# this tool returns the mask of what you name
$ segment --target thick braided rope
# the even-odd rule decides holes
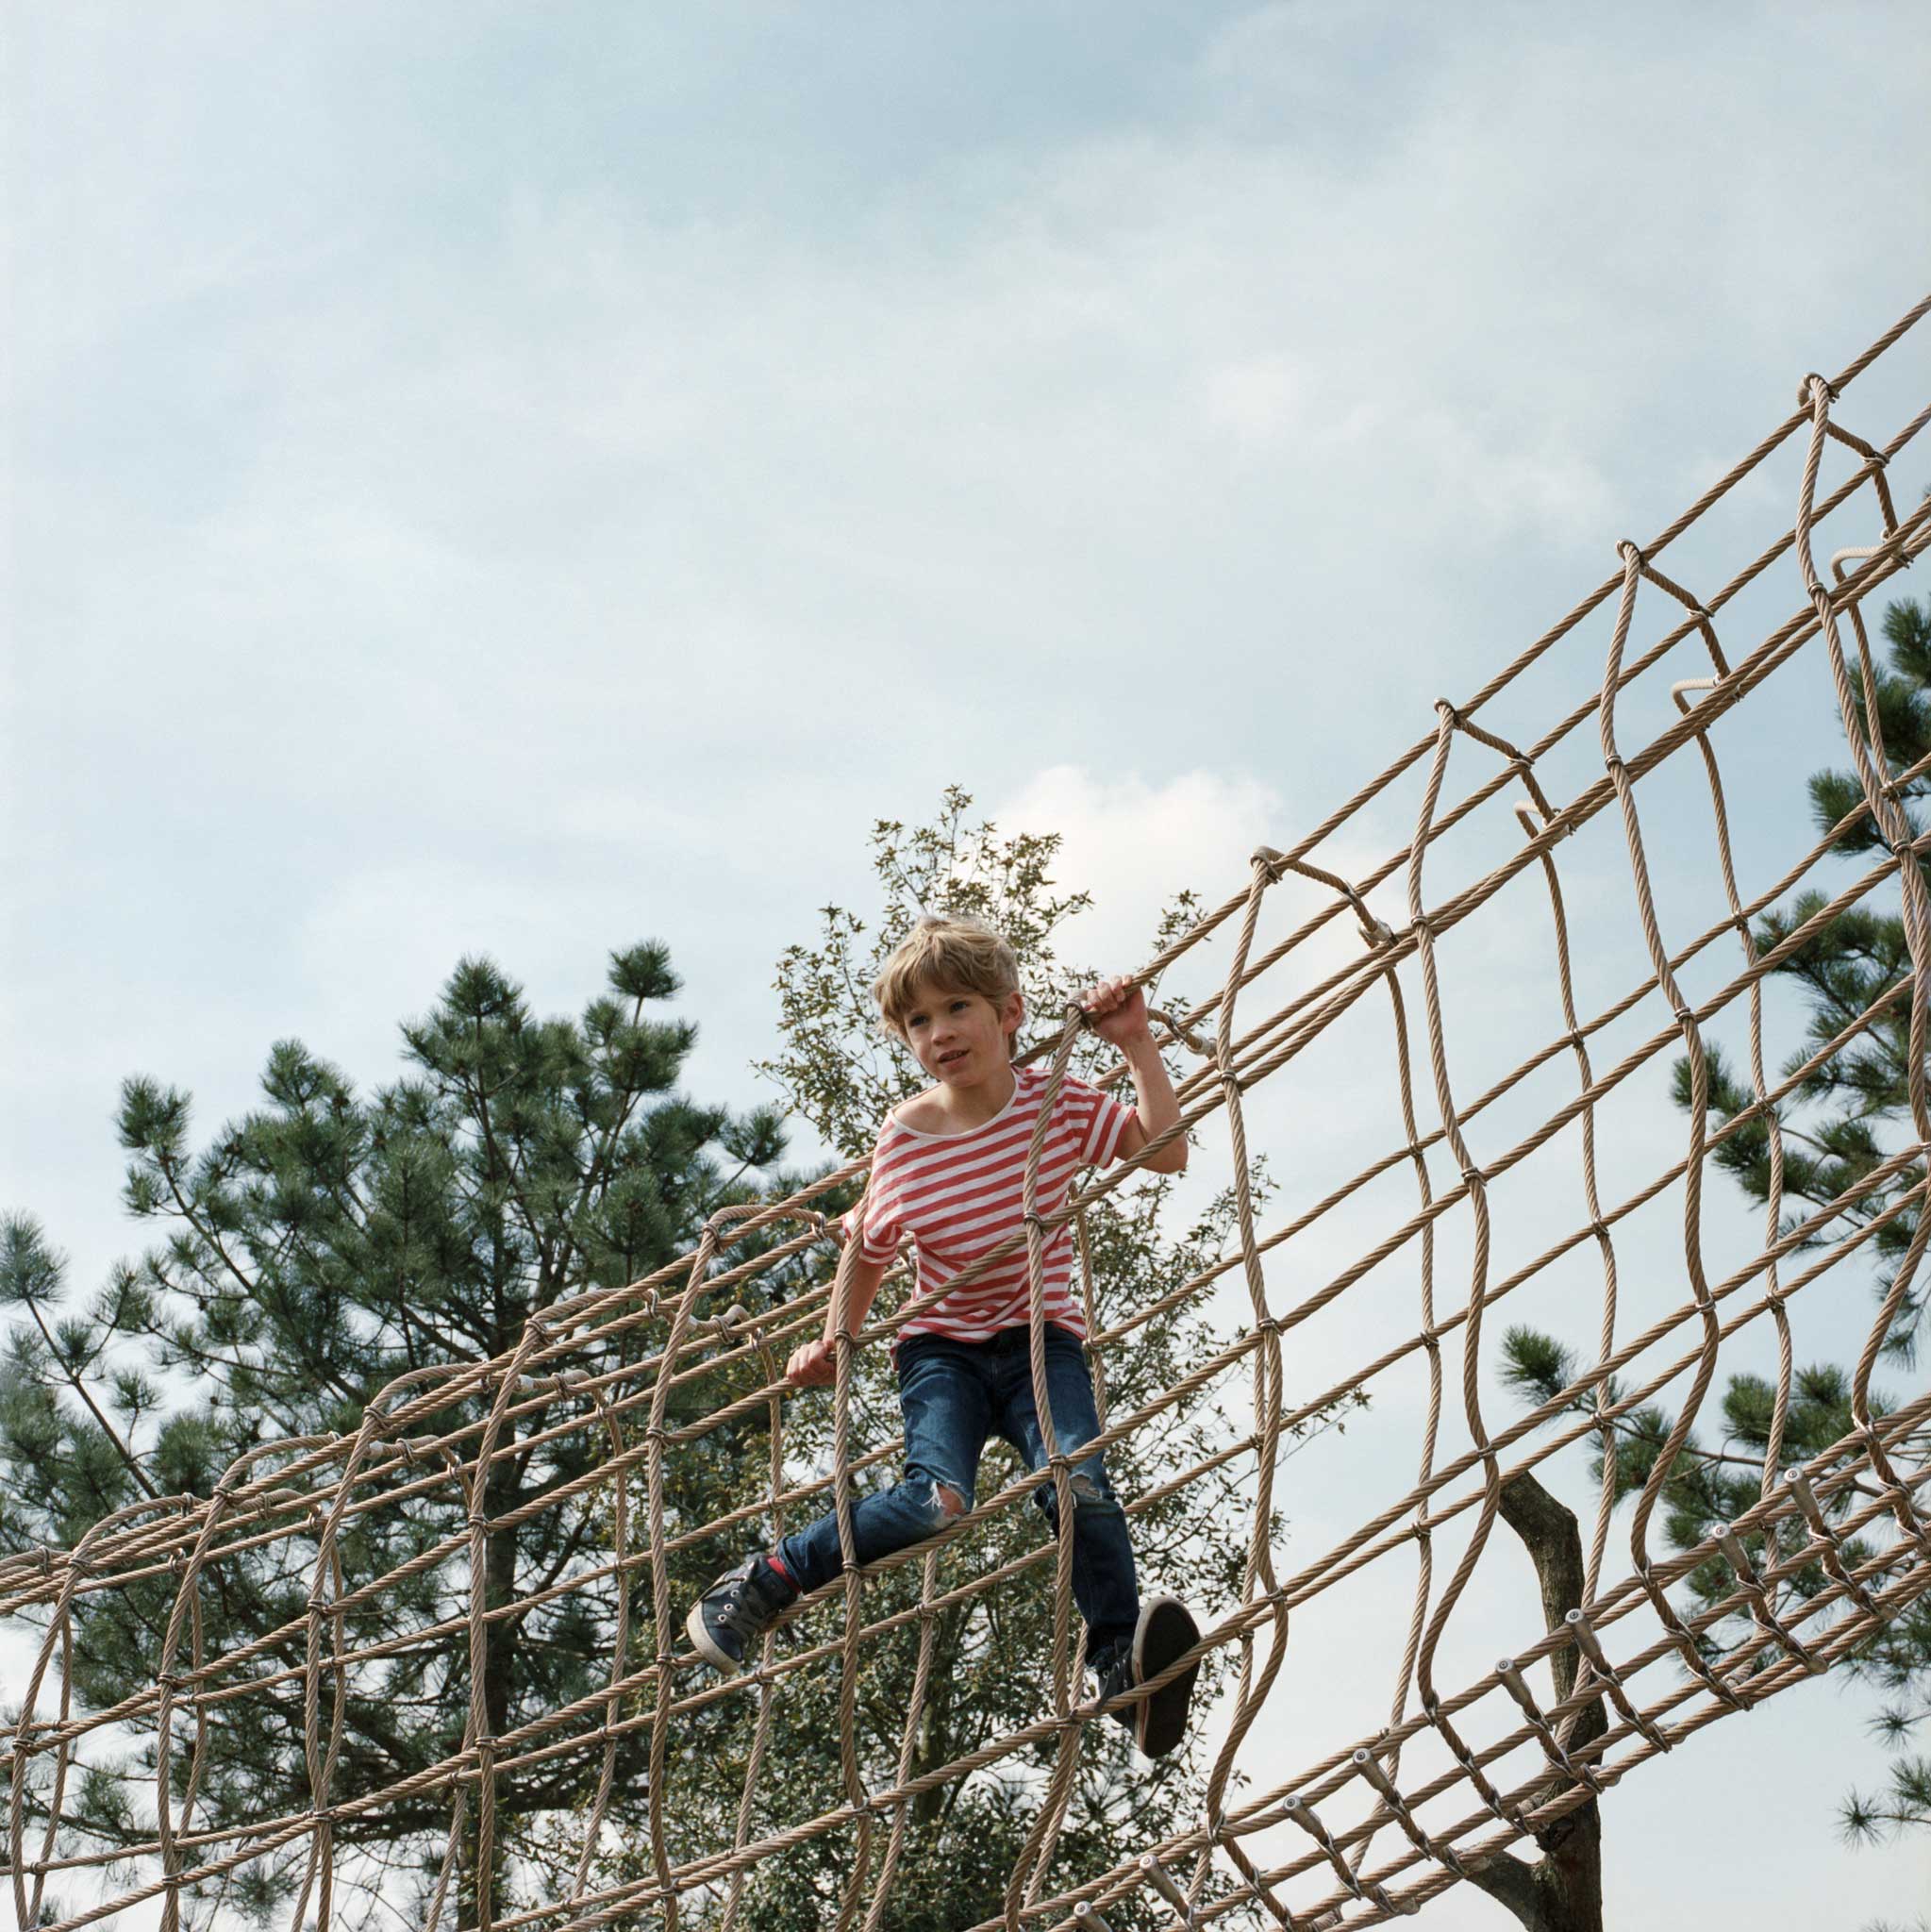
[[[1027,1772],[1036,1809],[993,1927],[1102,1925],[1108,1906],[1142,1890],[1198,1926],[1242,1909],[1284,1925],[1366,1924],[1407,1911],[1717,1720],[1827,1670],[1931,1588],[1923,1485],[1931,1474],[1931,1395],[1882,1413],[1871,1392],[1883,1341],[1922,1267],[1930,1116],[1923,1070],[1931,918],[1920,859],[1883,747],[1862,607],[1931,542],[1931,508],[1898,517],[1885,474],[1931,410],[1879,447],[1833,419],[1847,385],[1931,308],[1923,303],[1833,381],[1806,376],[1796,413],[1562,621],[1289,853],[1261,848],[1248,883],[1150,964],[1147,981],[1231,927],[1234,956],[1217,991],[1161,1019],[1162,1039],[1200,1058],[1180,1084],[1184,1133],[1226,1126],[1236,1251],[1151,1305],[1095,1311],[1082,1215],[1133,1177],[1110,1170],[1051,1216],[1038,1212],[1039,1134],[1026,1155],[1024,1228],[980,1269],[1025,1249],[1030,1367],[1046,1455],[927,1543],[861,1570],[850,1534],[856,1481],[900,1447],[854,1443],[854,1358],[935,1300],[907,1293],[889,1316],[844,1334],[850,1267],[757,1311],[700,1318],[699,1307],[824,1249],[834,1238],[812,1205],[851,1168],[786,1201],[716,1216],[695,1252],[645,1279],[548,1308],[506,1359],[416,1372],[382,1391],[353,1435],[265,1446],[229,1470],[212,1498],[149,1499],[103,1520],[75,1550],[0,1559],[0,1609],[37,1615],[42,1639],[7,1751],[8,1886],[23,1924],[64,1883],[132,1857],[140,1880],[61,1922],[76,1927],[156,1898],[172,1927],[189,1897],[293,1858],[292,1924],[328,1916],[356,1866],[355,1827],[383,1806],[442,1796],[451,1820],[424,1923],[491,1928],[739,1923],[759,1865],[831,1839],[842,1843],[839,1928],[884,1924],[919,1800],[987,1771]],[[1044,1380],[1043,1255],[1069,1222],[1078,1237],[1100,1381],[1101,1450],[1168,1425],[1245,1370],[1253,1428],[1124,1502],[1131,1517],[1237,1470],[1252,1507],[1239,1600],[1211,1618],[1195,1656],[1226,1648],[1237,1664],[1193,1824],[1069,1889],[1057,1861],[1091,1718],[1071,1622],[1071,1540],[1050,1536],[991,1571],[971,1560],[977,1526],[1049,1488],[1061,1526],[1075,1504]],[[1860,808],[1752,901],[1738,887],[1714,728],[1817,642],[1864,796]],[[1346,1585],[1413,1543],[1415,1588],[1385,1724],[1238,1805],[1228,1799],[1284,1664],[1291,1608]],[[1258,1226],[1243,1099],[1336,1030],[1377,986],[1388,991],[1402,1138],[1391,1151],[1269,1232]],[[1579,1612],[1457,1690],[1437,1674],[1510,1478],[1590,1438],[1605,1457]],[[1271,1524],[1276,1466],[1299,1429],[1420,1355],[1429,1390],[1415,1484],[1289,1577],[1277,1576]],[[1533,865],[1549,903],[1564,1029],[1468,1104],[1457,1100],[1437,947]],[[780,1534],[785,1513],[830,1499],[847,1562],[841,1581],[798,1607],[741,1680],[707,1679],[676,1642],[670,1559],[722,1538]],[[1779,1107],[1903,1006],[1909,1014],[1911,1142],[1786,1228]],[[1037,1720],[923,1770],[917,1742],[932,1699],[939,1625],[1028,1576],[1051,1579],[1052,1620]],[[1772,1419],[1753,1507],[1691,1550],[1661,1556],[1648,1539],[1668,1467],[1694,1426],[1728,1340],[1763,1320],[1777,1353]],[[1896,884],[1911,970],[1778,1082],[1765,1073],[1763,978],[1829,921]],[[1898,1225],[1909,1239],[1856,1360],[1849,1435],[1797,1469],[1782,1467],[1793,1371],[1790,1303]],[[1589,1243],[1603,1284],[1597,1359],[1555,1398],[1498,1426],[1482,1410],[1484,1316]],[[470,1697],[459,1748],[388,1790],[338,1797],[350,1690],[390,1662],[466,1645]],[[1621,824],[1649,974],[1592,1020],[1578,1017],[1557,847],[1613,806]],[[1657,913],[1637,788],[1693,741],[1707,780],[1725,912],[1673,953]],[[613,1602],[608,1678],[572,1706],[517,1719],[490,1707],[491,1634],[576,1595]],[[211,1737],[231,1702],[268,1695],[298,1710],[305,1790],[287,1809],[236,1827],[196,1822]],[[1795,524],[1705,602],[1660,570],[1657,556],[1794,436],[1806,438]],[[1405,1253],[1418,1274],[1420,1327],[1315,1396],[1288,1400],[1284,1340]],[[1597,1176],[1596,1109],[1673,1047],[1686,1055],[1692,1092],[1684,1157],[1606,1209]],[[105,1591],[165,1580],[171,1596],[151,1686],[107,1712],[75,1713],[67,1679],[79,1615]],[[106,1726],[134,1722],[156,1738],[155,1825],[139,1844],[58,1852],[70,1771]],[[1105,1349],[1167,1311],[1202,1301],[1237,1269],[1248,1293],[1239,1332],[1174,1385],[1121,1415],[1104,1399]],[[1578,1122],[1585,1224],[1498,1282],[1490,1190]],[[749,1741],[727,1842],[694,1850],[672,1829],[687,1772],[671,1745],[691,1715],[749,1696]],[[1613,599],[1609,659],[1592,695],[1523,749],[1475,715]],[[1346,1267],[1276,1303],[1267,1261],[1403,1163],[1415,1173],[1417,1209]],[[1771,1181],[1760,1248],[1722,1281],[1706,1270],[1701,1174],[1709,1155],[1756,1122],[1767,1131]],[[207,1654],[202,1602],[225,1564],[306,1549],[309,1587],[292,1622],[221,1657]],[[1619,1342],[1615,1229],[1679,1184],[1686,1302]],[[770,1434],[763,1496],[707,1524],[669,1522],[668,1472],[714,1434],[757,1418]],[[810,1815],[774,1787],[785,1686],[831,1672],[839,1688],[841,1794]],[[502,1794],[572,1758],[594,1768],[573,1857],[546,1890],[539,1863],[504,1854]],[[839,1329],[830,1473],[787,1466],[778,1363],[831,1307]],[[608,1507],[608,1536],[577,1571],[531,1588],[489,1572],[491,1542],[541,1510]],[[1307,856],[1427,758],[1416,832],[1407,846],[1354,882]],[[1606,1580],[1619,1426],[1686,1375],[1674,1424],[1632,1509],[1629,1573]],[[1514,854],[1430,907],[1423,870],[1446,836],[1512,784],[1524,793]],[[1760,957],[1750,925],[1868,819],[1887,856]],[[344,1535],[370,1513],[454,1502],[463,1527],[379,1575],[345,1574]],[[1518,1142],[1476,1161],[1468,1129],[1564,1053],[1575,1065],[1575,1093]],[[647,1750],[645,1867],[600,1881],[597,1860],[625,1740]],[[916,1644],[910,1694],[889,1756],[861,1743],[857,1689],[873,1646]],[[1716,621],[1788,551],[1806,604],[1731,664]],[[1629,756],[1616,737],[1620,700],[1688,640],[1714,672],[1671,688],[1675,721]],[[491,1490],[508,1457],[587,1436],[605,1446],[596,1467],[512,1510]],[[1707,1028],[1736,1009],[1747,1014],[1751,1105],[1720,1127],[1706,1123]],[[350,1640],[353,1616],[447,1569],[462,1604],[393,1637]],[[1251,991],[1348,914],[1367,949],[1273,1004]],[[1460,1307],[1435,1308],[1437,1225],[1466,1205],[1474,1239]],[[1546,760],[1593,716],[1603,774],[1559,807],[1549,795]],[[1598,1074],[1590,1043],[1654,994],[1672,1021]],[[1402,972],[1417,974],[1439,1126],[1420,1127]],[[1283,941],[1257,942],[1268,896],[1292,878],[1327,895]],[[1822,522],[1872,504],[1878,540],[1834,551],[1827,584],[1814,562]],[[1697,1005],[1678,975],[1723,941],[1741,945],[1742,970]],[[1445,1345],[1460,1348],[1463,1449],[1441,1461]],[[919,1563],[917,1604],[866,1620],[870,1580]],[[1685,614],[1648,650],[1629,649],[1645,586]],[[1457,737],[1493,756],[1495,767],[1452,805],[1445,790]],[[1692,1568],[1725,1562],[1736,1588],[1714,1605],[1672,1596]],[[1540,1699],[1524,1671],[1559,1654],[1572,1662],[1567,1694]],[[1376,918],[1369,895],[1405,870],[1407,925]],[[656,1643],[632,1656],[632,1591],[647,1589]],[[1454,1524],[1462,1552],[1437,1597],[1433,1543]],[[1046,1079],[1057,1094],[1075,1036],[1069,1017]],[[1830,447],[1854,468],[1820,498]],[[1579,1743],[1577,1720],[1600,1703],[1607,1728]],[[1440,1148],[1460,1180],[1437,1190],[1428,1157]],[[628,1485],[643,1476],[644,1534],[634,1534]],[[1841,636],[1847,614],[1857,643],[1859,693]],[[58,1657],[57,1714],[37,1715]],[[701,1405],[721,1375],[744,1391]],[[836,1600],[837,1636],[811,1634]]]

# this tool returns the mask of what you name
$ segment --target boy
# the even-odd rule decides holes
[[[1024,1229],[1023,1185],[1026,1155],[1049,1079],[1042,1070],[1012,1066],[1013,1040],[1024,1015],[1015,956],[1004,939],[973,920],[924,918],[890,958],[873,990],[884,1020],[936,1084],[889,1115],[875,1151],[866,1198],[846,1224],[860,1248],[852,1262],[845,1326],[857,1333],[905,1234],[915,1241],[918,1294],[937,1291],[976,1258]],[[995,1430],[1037,1470],[1047,1461],[1029,1366],[1029,1267],[1024,1243],[904,1325],[894,1350],[905,1426],[905,1476],[892,1490],[857,1498],[851,1512],[857,1560],[867,1564],[939,1532],[972,1507],[980,1450]],[[1194,1618],[1172,1596],[1140,1605],[1127,1527],[1098,1455],[1076,1457],[1099,1434],[1068,1224],[1049,1235],[1044,1258],[1046,1379],[1054,1429],[1072,1464],[1074,1594],[1087,1624],[1087,1657],[1107,1700],[1157,1675],[1198,1641]],[[1079,1168],[1132,1156],[1179,1119],[1178,1101],[1151,1037],[1143,996],[1128,980],[1109,979],[1082,998],[1096,1033],[1120,1048],[1133,1074],[1134,1109],[1069,1076],[1063,1080],[1042,1146],[1035,1206],[1042,1217],[1063,1207]],[[686,1631],[699,1653],[720,1669],[740,1670],[754,1641],[800,1594],[836,1578],[843,1569],[835,1510],[719,1578],[690,1610]],[[1184,1736],[1195,1668],[1116,1712],[1150,1758],[1171,1752]],[[836,1305],[822,1339],[797,1348],[787,1363],[787,1381],[800,1391],[835,1381]],[[1174,1174],[1186,1166],[1186,1137],[1177,1136],[1144,1164]],[[1058,1534],[1053,1486],[1033,1494]]]

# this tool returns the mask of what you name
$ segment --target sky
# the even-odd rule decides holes
[[[666,941],[699,1030],[691,1091],[748,1105],[775,1022],[773,962],[831,903],[864,904],[873,821],[923,818],[958,782],[1004,826],[1064,833],[1064,881],[1096,891],[1084,957],[1125,969],[1174,891],[1238,891],[1254,844],[1289,845],[1599,581],[1789,410],[1805,371],[1838,368],[1923,293],[1925,41],[1906,4],[1565,9],[1499,4],[616,6],[15,3],[7,22],[7,379],[0,1206],[40,1217],[85,1293],[140,1238],[120,1208],[115,1094],[139,1071],[191,1090],[204,1132],[248,1105],[269,1043],[292,1034],[369,1084],[396,1071],[397,1032],[465,953],[493,956],[546,1011],[580,1008],[616,946]],[[1924,1850],[1849,1852],[1830,1828],[1835,1794],[1876,1767],[1857,1696],[1824,1687],[1717,1729],[1614,1795],[1610,1897],[1621,1923],[1716,1922],[1747,1895],[1763,1928],[1857,1924],[1931,1896]],[[1728,749],[1754,802],[1736,827],[1746,891],[1773,877],[1806,823],[1798,773],[1834,755],[1826,692],[1815,681],[1767,701]],[[1512,999],[1549,992],[1501,940],[1465,976],[1468,1038],[1507,1041]],[[1859,422],[1887,436],[1924,400],[1918,338],[1856,393]],[[1346,1104],[1341,1067],[1271,1114],[1278,1158],[1319,1161],[1313,1097]],[[1655,853],[1665,909],[1714,906],[1706,849]],[[1523,723],[1601,676],[1595,632],[1524,698]],[[1709,541],[1789,521],[1784,473],[1748,487]],[[1423,1914],[1441,1932],[1511,1923],[1464,1886]],[[1359,871],[1406,834],[1392,806],[1341,838]]]

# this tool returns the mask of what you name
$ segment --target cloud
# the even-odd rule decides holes
[[[1129,971],[1149,957],[1159,916],[1181,891],[1193,890],[1211,905],[1244,885],[1250,852],[1282,835],[1287,808],[1276,790],[1244,774],[1202,770],[1182,773],[1157,784],[1136,774],[1109,777],[1074,764],[1047,768],[996,802],[990,816],[1015,830],[1057,834],[1063,841],[1055,874],[1062,884],[1091,892],[1095,906],[1067,927],[1067,945],[1085,963],[1108,972]]]

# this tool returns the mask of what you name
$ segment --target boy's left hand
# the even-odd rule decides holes
[[[1123,1046],[1150,1030],[1143,991],[1133,980],[1123,976],[1103,981],[1088,990],[1080,998],[1095,1033],[1111,1043]]]

